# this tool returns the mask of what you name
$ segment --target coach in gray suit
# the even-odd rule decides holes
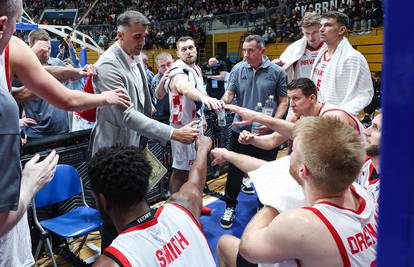
[[[117,144],[138,146],[144,149],[148,139],[154,139],[164,145],[171,139],[190,144],[198,137],[198,130],[192,127],[193,122],[179,129],[175,129],[170,126],[151,119],[152,104],[142,61],[139,55],[145,43],[149,22],[144,15],[136,11],[126,11],[117,18],[117,41],[101,56],[95,65],[97,73],[93,80],[95,93],[99,93],[119,87],[124,88],[131,99],[131,106],[125,110],[120,108],[98,108],[96,125],[93,131],[93,139],[92,154],[96,153],[100,148],[112,146]],[[101,214],[104,219],[101,250],[105,249],[117,235],[115,227],[105,214]]]
[[[179,141],[183,143],[192,143],[198,135],[198,130],[192,127],[194,122],[180,129],[175,129],[170,126],[151,119],[152,104],[147,83],[146,76],[141,60],[140,53],[145,43],[145,38],[150,23],[144,15],[136,11],[127,11],[118,16],[117,23],[118,30],[117,34],[118,40],[101,56],[96,64],[97,74],[93,80],[95,91],[98,93],[116,88],[125,88],[131,100],[131,106],[125,110],[116,107],[102,108],[97,108],[97,120],[96,126],[93,132],[93,141],[92,154],[96,153],[100,148],[112,146],[116,144],[140,146],[141,148],[145,147],[148,139],[154,139],[164,145],[171,139]]]

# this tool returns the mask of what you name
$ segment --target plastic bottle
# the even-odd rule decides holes
[[[224,108],[222,108],[218,111],[217,115],[218,121],[218,126],[221,127],[225,127],[226,125],[226,113]]]
[[[267,101],[266,99],[265,107],[263,109],[263,113],[269,116],[273,116],[274,101],[274,97],[273,95],[269,95],[269,97]]]
[[[261,124],[257,122],[253,122],[251,128],[251,130],[252,134],[256,135],[260,135],[258,131],[256,130],[262,126]],[[262,112],[262,103],[260,102],[258,102],[256,107],[255,110],[257,112]]]

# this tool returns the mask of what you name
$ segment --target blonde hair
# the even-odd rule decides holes
[[[357,177],[363,165],[365,154],[359,137],[352,127],[334,118],[327,118],[310,116],[310,117],[301,118],[296,124],[294,130],[294,136],[296,141],[298,141],[298,153],[300,160],[308,169],[314,179],[315,185],[322,191],[326,193],[336,193],[341,192],[348,188]]]
[[[315,12],[306,12],[303,17],[300,24],[300,27],[306,28],[312,26],[316,25],[320,25],[321,17],[320,15]]]

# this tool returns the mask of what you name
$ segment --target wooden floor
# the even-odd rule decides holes
[[[87,262],[94,262],[99,256],[99,252],[101,245],[101,241],[99,232],[97,231],[88,236],[86,243],[81,250],[78,256],[83,260]],[[217,178],[209,181],[207,183],[210,189],[219,192],[224,192],[227,174],[223,174]],[[47,257],[44,252],[40,258],[36,261],[36,265],[41,267],[52,266],[52,263],[48,256]],[[55,256],[58,266],[67,267],[72,266],[58,255]],[[203,198],[203,204],[206,205],[217,199],[216,198],[206,195]],[[71,247],[74,251],[79,245],[81,239],[77,239],[79,240],[75,240],[71,243]],[[283,157],[287,155],[287,149],[284,149],[278,152],[278,158]],[[153,206],[156,207],[162,205],[165,201],[154,204]]]

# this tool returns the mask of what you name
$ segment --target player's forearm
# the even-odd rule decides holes
[[[13,87],[12,90],[12,94],[16,101],[19,102],[26,102],[31,100],[37,97],[36,95],[26,88],[26,87],[23,86],[16,89],[16,87]]]
[[[230,162],[238,168],[245,173],[255,170],[262,166],[266,163],[266,161],[259,159],[246,155],[229,151],[228,150],[225,156],[226,161]]]
[[[273,149],[281,144],[287,140],[287,138],[283,136],[278,133],[272,133],[274,134],[270,134],[261,136],[255,136],[252,143],[254,146],[265,150],[269,150]]]
[[[65,82],[71,80],[77,80],[81,78],[79,73],[79,69],[74,68],[70,68],[58,66],[45,66],[45,69],[54,77],[61,82]]]
[[[156,86],[155,91],[155,95],[158,100],[161,100],[166,94],[164,87],[165,83],[165,80],[161,79],[158,85]]]
[[[289,105],[288,106],[288,102],[287,98],[283,98],[283,100],[279,102],[274,116],[276,118],[282,119],[286,113]]]
[[[196,154],[196,158],[191,168],[189,175],[188,181],[197,186],[197,187],[200,191],[200,193],[203,189],[206,181],[207,171],[207,165],[209,149],[204,147],[198,149]]]
[[[0,213],[0,237],[2,236],[12,229],[22,217],[25,213],[34,194],[33,190],[29,190],[31,189],[25,184],[27,183],[22,182],[20,191],[20,195],[19,199],[18,208],[16,211],[8,211]]]

